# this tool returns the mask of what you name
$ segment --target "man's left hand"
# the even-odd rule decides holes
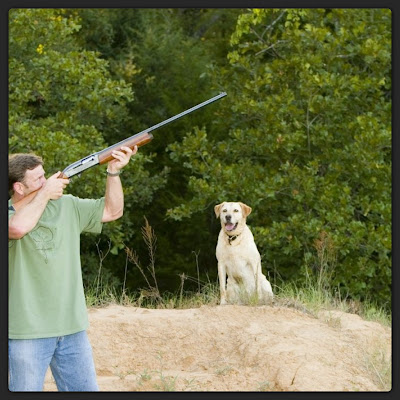
[[[138,148],[136,145],[133,149],[133,150],[126,146],[122,146],[120,150],[114,150],[111,155],[115,158],[108,163],[108,168],[107,168],[110,173],[118,173],[120,169],[121,169],[128,164],[130,159],[132,155],[136,154]]]

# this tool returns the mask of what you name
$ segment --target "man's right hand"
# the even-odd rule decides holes
[[[49,200],[54,200],[58,199],[63,195],[63,191],[70,181],[68,178],[60,178],[58,177],[62,174],[59,170],[58,172],[54,174],[46,180],[46,181],[40,190],[41,191],[46,195]]]

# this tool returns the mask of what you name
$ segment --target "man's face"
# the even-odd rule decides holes
[[[31,170],[26,171],[24,180],[20,183],[22,183],[22,190],[24,191],[24,195],[26,195],[42,187],[46,181],[45,175],[44,177],[45,172],[42,166],[40,165],[35,168]]]

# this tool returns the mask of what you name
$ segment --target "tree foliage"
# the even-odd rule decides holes
[[[102,56],[109,60],[111,73],[115,79],[123,79],[131,84],[135,94],[135,100],[128,105],[131,117],[129,125],[133,131],[140,131],[181,112],[213,96],[223,89],[208,73],[208,65],[227,65],[226,51],[236,18],[240,13],[239,9],[226,10],[212,9],[116,9],[99,10],[87,9],[79,11],[83,22],[81,41],[87,43],[90,49],[101,49]],[[219,104],[205,107],[153,132],[155,138],[147,148],[156,155],[154,162],[147,166],[152,175],[167,167],[169,172],[167,184],[153,199],[151,204],[138,208],[155,230],[157,237],[157,262],[160,287],[164,290],[175,290],[180,284],[179,274],[192,275],[196,273],[195,252],[201,252],[202,279],[206,279],[206,273],[215,274],[215,256],[208,249],[213,244],[208,233],[208,221],[200,214],[183,221],[166,220],[166,211],[180,203],[187,191],[186,185],[191,173],[181,165],[172,161],[166,151],[168,145],[184,137],[185,133],[197,125],[207,126],[210,132],[218,117]],[[126,245],[136,250],[144,261],[147,257],[147,249],[140,235],[135,235]],[[127,277],[130,287],[139,287],[144,283],[138,271],[130,269]],[[144,223],[143,217],[136,218],[127,211],[124,215],[139,227]],[[115,264],[124,264],[123,253]],[[193,231],[193,226],[198,226],[200,234]]]
[[[86,156],[107,146],[108,132],[113,132],[113,139],[119,141],[133,134],[125,129],[129,114],[127,104],[134,99],[132,88],[123,80],[112,79],[109,69],[109,62],[101,58],[98,52],[81,48],[75,36],[81,28],[81,19],[78,12],[59,9],[11,9],[9,15],[9,152],[34,152],[42,156],[45,162],[45,168],[49,173],[53,173]],[[126,169],[125,180],[126,209],[133,208],[136,203],[147,204],[151,202],[154,192],[165,183],[165,173],[150,175],[145,165],[152,162],[153,156],[140,154]],[[105,184],[104,171],[97,167],[85,172],[84,178],[72,178],[72,182],[68,187],[68,191],[80,197],[99,197],[104,195]],[[112,250],[114,254],[135,231],[131,221],[120,221],[105,225],[104,232],[112,241]],[[94,246],[93,238],[83,240],[83,257],[89,259],[89,248],[93,254]],[[146,179],[146,185],[139,184]]]
[[[190,170],[192,175],[189,181],[190,195],[187,200],[170,211],[169,216],[175,219],[186,218],[210,205],[225,200],[240,200],[254,207],[250,219],[267,271],[276,274],[283,280],[304,279],[308,268],[319,269],[321,264],[315,244],[321,237],[329,237],[334,245],[335,259],[331,285],[345,295],[362,298],[372,298],[383,303],[390,301],[391,263],[391,15],[389,10],[381,9],[352,10],[348,9],[255,9],[241,15],[231,39],[230,67],[224,71],[229,97],[229,109],[224,111],[224,137],[212,141],[204,129],[196,129],[181,142],[170,146],[172,158]]]
[[[170,290],[180,284],[179,274],[194,275],[198,261],[202,279],[216,279],[215,247],[219,226],[213,211],[214,205],[225,200],[242,200],[254,209],[248,219],[262,256],[264,271],[279,288],[279,280],[303,282],[312,273],[328,268],[331,288],[354,298],[371,299],[389,307],[391,278],[391,12],[387,9],[157,9],[16,9],[10,10],[9,83],[9,151],[34,151],[44,156],[47,170],[53,172],[93,152],[153,125],[211,97],[223,89],[229,94],[226,98],[155,132],[155,140],[141,150],[123,174],[126,205],[123,219],[105,226],[100,245],[104,251],[111,237],[113,255],[105,260],[104,266],[111,281],[120,283],[125,263],[124,245],[137,250],[142,260],[148,251],[141,241],[140,228],[146,216],[157,237],[156,261],[160,288]],[[69,191],[82,197],[101,196],[104,190],[104,177],[93,169],[69,186]],[[84,238],[82,246],[84,277],[92,282],[98,263],[98,255],[91,240]],[[139,273],[129,270],[126,287],[134,288],[143,285]]]

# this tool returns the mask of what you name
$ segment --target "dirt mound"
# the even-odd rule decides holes
[[[232,305],[180,310],[156,310],[114,305],[104,308],[89,308],[90,327],[88,332],[93,349],[100,391],[321,391],[383,391],[379,377],[371,366],[372,359],[377,352],[389,361],[391,356],[391,329],[374,322],[367,322],[356,315],[339,312],[323,312],[316,318],[295,309],[274,306],[249,307]],[[57,390],[49,372],[45,384],[45,390]]]

